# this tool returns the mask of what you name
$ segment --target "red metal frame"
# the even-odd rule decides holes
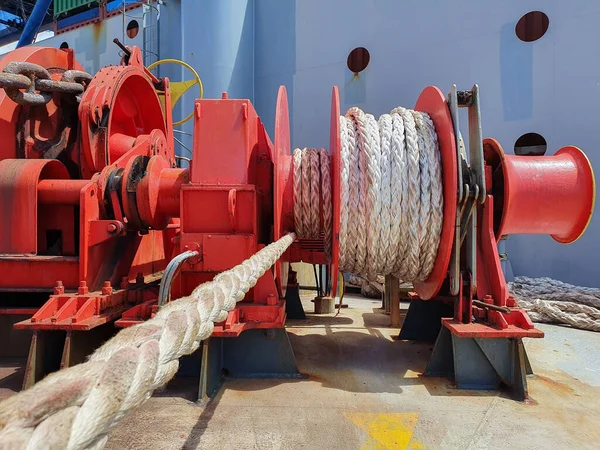
[[[101,69],[86,89],[78,109],[78,137],[64,150],[62,161],[43,159],[44,148],[34,139],[24,147],[10,142],[0,150],[0,270],[9,275],[0,280],[0,291],[56,289],[46,304],[31,319],[18,323],[15,328],[86,330],[120,317],[116,326],[131,326],[156,314],[155,286],[143,280],[156,279],[174,255],[191,248],[201,255],[185,263],[172,285],[172,298],[188,295],[200,284],[244,261],[268,243],[293,230],[293,182],[287,95],[284,86],[278,91],[274,145],[249,100],[223,99],[195,101],[193,157],[190,169],[176,169],[168,79],[158,80],[143,66],[140,49],[133,47],[120,66]],[[531,229],[554,235],[558,241],[569,241],[580,235],[590,219],[595,193],[593,174],[585,155],[574,147],[560,150],[549,165],[546,158],[535,169],[547,173],[560,166],[562,184],[551,179],[536,190],[520,191],[515,176],[531,176],[531,166],[505,155],[495,141],[485,140],[489,195],[483,205],[478,206],[477,280],[475,293],[469,279],[462,283],[454,317],[443,324],[459,336],[515,337],[541,337],[524,311],[514,307],[501,270],[496,244],[503,227],[521,230],[518,215],[512,213],[511,201],[520,205],[538,202],[550,184],[560,201],[540,209]],[[236,336],[250,328],[283,328],[286,318],[284,297],[290,262],[299,261],[327,264],[322,239],[297,241],[214,331],[214,336]],[[439,250],[431,276],[414,287],[422,300],[436,297],[446,278],[455,228],[457,201],[457,156],[451,116],[442,91],[430,85],[420,95],[415,108],[428,113],[434,122],[440,147],[444,188],[444,219]],[[340,200],[339,91],[332,89],[330,136],[334,222],[333,259],[330,265],[333,292],[337,289]],[[46,116],[35,110],[26,116],[0,91],[0,132],[16,136],[29,120],[36,124],[27,130],[44,128],[47,135],[56,136],[60,127],[46,118],[63,106],[57,97],[43,109]],[[68,68],[78,68],[72,51],[42,49],[13,52],[0,65],[19,57],[53,68],[57,77]],[[510,313],[472,306],[473,297],[495,306],[512,308]],[[571,218],[560,217],[561,205],[580,194],[582,198],[568,205]],[[60,232],[63,240],[57,255],[50,237]],[[502,168],[503,184],[492,178],[492,168]],[[164,112],[155,90],[164,90]],[[27,276],[34,269],[40,276]],[[480,323],[471,323],[474,315]]]
[[[494,174],[494,181],[498,186],[497,192],[498,202],[494,226],[497,241],[502,235],[513,234],[550,234],[557,242],[565,244],[574,242],[582,235],[590,222],[595,200],[595,183],[593,170],[587,157],[579,148],[571,146],[563,147],[552,156],[528,156],[506,155],[498,142],[492,138],[483,141],[486,158]]]
[[[292,161],[287,91],[283,85],[279,89],[276,106],[274,137],[275,141],[273,150],[274,178],[273,194],[274,206],[274,240],[279,240],[285,233],[294,230],[293,217],[293,192]],[[282,296],[285,296],[290,262],[296,260],[290,258],[290,254],[286,253],[275,264],[275,271],[278,289]]]
[[[157,192],[161,183],[165,186],[181,185],[186,178],[172,172],[175,164],[168,79],[162,80],[166,88],[164,113],[154,88],[155,78],[150,76],[141,62],[141,51],[134,47],[129,58],[120,66],[102,69],[89,84],[78,107],[79,121],[71,132],[78,136],[59,149],[60,159],[43,159],[48,145],[60,140],[62,129],[53,117],[60,116],[59,109],[70,107],[57,93],[46,106],[30,107],[15,104],[0,90],[0,130],[6,137],[32,133],[25,146],[17,140],[6,139],[0,152],[0,269],[5,275],[0,282],[0,291],[42,292],[61,287],[31,319],[16,324],[15,328],[79,330],[89,329],[116,318],[131,305],[146,299],[156,288],[143,280],[156,277],[172,257],[178,221],[157,213],[157,196],[136,196],[135,190]],[[27,61],[49,68],[53,79],[59,79],[66,69],[84,70],[75,60],[73,51],[38,47],[29,47],[14,51],[1,60],[0,69],[11,61]],[[149,176],[141,183],[139,171],[150,161],[150,175],[156,175],[156,167],[164,169],[165,175],[154,182]],[[166,215],[173,212],[171,196],[165,196]],[[118,180],[116,190],[110,185]]]
[[[238,265],[272,240],[271,225],[274,216],[273,181],[272,174],[276,177],[274,157],[277,153],[251,103],[246,100],[228,99],[225,93],[221,100],[197,100],[195,104],[193,156],[190,172],[160,168],[154,175],[156,183],[140,181],[138,200],[142,197],[144,205],[151,204],[143,210],[155,211],[155,215],[170,213],[180,218],[181,227],[175,242],[180,252],[190,249],[199,250],[200,257],[185,264],[172,284],[172,298],[188,295],[200,284],[210,280],[218,273]],[[253,328],[283,328],[285,321],[285,301],[280,300],[280,289],[276,287],[274,270],[270,270],[258,280],[256,285],[221,324],[216,324],[213,336],[226,337],[237,336],[245,330]],[[157,311],[156,301],[148,301],[125,312],[116,325],[122,327],[130,326],[152,317]],[[277,137],[276,145],[285,145],[286,141]],[[287,143],[289,152],[289,124],[287,124]],[[282,124],[275,128],[282,132]],[[276,237],[278,230],[272,230]],[[283,117],[281,107],[279,117]]]
[[[443,222],[438,251],[432,271],[427,280],[422,283],[415,283],[414,288],[421,298],[425,300],[432,298],[438,293],[446,277],[452,251],[456,221],[457,195],[457,156],[453,123],[445,97],[438,87],[430,86],[423,90],[416,103],[415,110],[428,113],[434,124],[438,139],[442,168],[444,203],[443,208]]]
[[[456,336],[465,337],[508,338],[543,337],[544,333],[536,328],[526,312],[516,306],[516,300],[511,296],[501,267],[497,244],[502,235],[523,233],[532,234],[549,234],[560,243],[572,242],[581,236],[588,224],[592,214],[595,200],[595,183],[593,171],[587,157],[577,147],[564,147],[553,156],[542,157],[506,155],[498,142],[493,139],[485,139],[483,143],[488,194],[484,203],[478,206],[477,278],[476,292],[464,292],[462,284],[453,319],[443,319],[443,324]],[[474,297],[493,307],[508,308],[509,312],[474,306],[471,301]],[[477,318],[478,323],[472,323],[471,317]],[[469,289],[472,283],[465,283]]]
[[[14,329],[21,329],[52,330],[61,329],[79,331],[86,331],[116,319],[127,309],[129,304],[139,303],[150,298],[155,298],[158,292],[158,287],[151,288],[133,289],[129,288],[114,290],[107,281],[101,292],[89,293],[86,285],[82,282],[76,294],[59,293],[51,296],[49,300],[33,314],[30,320],[15,324]]]

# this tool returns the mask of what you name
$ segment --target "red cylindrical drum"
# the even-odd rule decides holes
[[[493,139],[484,139],[484,148],[486,163],[492,166],[493,174],[492,183],[495,207],[494,216],[494,227],[497,240],[503,235],[518,234],[549,234],[560,243],[571,243],[578,239],[584,232],[592,216],[595,200],[595,182],[592,167],[585,154],[577,147],[562,147],[554,156],[526,156],[506,155],[498,142]]]

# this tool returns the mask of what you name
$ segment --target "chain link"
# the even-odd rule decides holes
[[[91,75],[85,72],[76,70],[67,70],[62,75],[61,80],[52,80],[49,72],[39,65],[27,62],[10,62],[0,74],[0,88],[4,89],[8,97],[20,105],[38,106],[47,104],[52,98],[53,93],[57,92],[63,94],[74,95],[79,103],[86,87],[92,79]]]

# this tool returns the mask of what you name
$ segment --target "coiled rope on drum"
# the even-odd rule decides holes
[[[354,106],[345,115],[340,117],[341,160],[339,259],[340,271],[357,274],[372,280],[378,275],[393,275],[406,282],[421,282],[427,279],[433,268],[439,245],[443,219],[443,201],[441,161],[435,127],[430,117],[425,113],[399,107],[377,119]],[[294,181],[294,217],[296,232],[299,238],[316,239],[322,231],[328,258],[331,253],[331,221],[326,220],[331,211],[331,184],[324,174],[331,174],[330,160],[325,150],[295,149],[293,159]],[[317,204],[323,214],[318,214]]]
[[[305,239],[318,239],[323,233],[324,247],[327,260],[331,262],[332,236],[332,216],[331,167],[329,155],[325,149],[303,149],[295,148],[293,156],[293,168],[294,220],[297,237]]]

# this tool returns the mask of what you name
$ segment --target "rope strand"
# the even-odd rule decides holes
[[[124,329],[94,352],[87,362],[51,374],[30,388],[0,402],[0,448],[20,449],[49,448],[65,448],[71,450],[102,448],[106,442],[108,432],[127,413],[146,401],[154,390],[166,384],[177,372],[180,357],[195,351],[202,341],[212,334],[215,322],[222,321],[258,280],[281,256],[296,238],[292,233],[269,245],[241,264],[216,276],[213,281],[198,286],[191,295],[169,303],[158,311],[155,317],[141,324]]]
[[[375,120],[373,116],[353,106],[340,120],[341,158],[339,265],[341,271],[353,273],[374,281],[378,275],[394,274],[405,282],[424,281],[432,271],[437,254],[443,221],[443,198],[441,164],[437,137],[433,123],[427,114],[399,107]],[[318,150],[294,149],[294,177],[302,176],[301,180],[294,179],[294,208],[295,222],[303,225],[303,229],[296,228],[299,237],[313,239],[323,233],[326,256],[329,260],[331,253],[331,204],[330,159],[324,149],[320,149],[319,160],[314,156]],[[315,208],[320,206],[323,213],[320,229],[315,230]],[[319,194],[315,183],[321,186]]]

